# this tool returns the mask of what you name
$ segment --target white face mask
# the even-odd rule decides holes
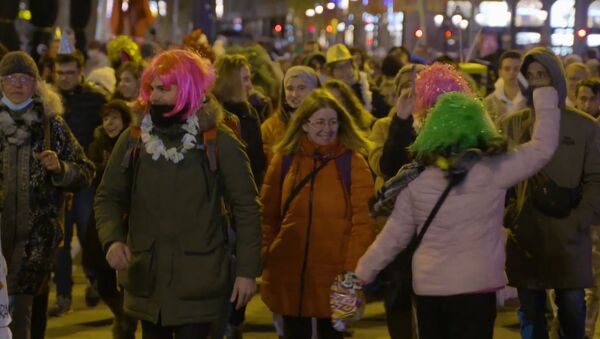
[[[15,104],[6,97],[4,95],[0,100],[3,104],[4,104],[12,111],[19,111],[23,109],[29,105],[33,100],[34,99],[30,98],[19,104]]]

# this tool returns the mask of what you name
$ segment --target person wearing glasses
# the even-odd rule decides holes
[[[548,338],[546,314],[546,289],[555,290],[560,332],[564,338],[584,338],[586,311],[583,289],[593,287],[592,266],[592,247],[590,228],[595,217],[600,211],[600,151],[598,147],[600,128],[593,118],[566,105],[567,87],[565,72],[559,59],[550,49],[534,48],[524,56],[521,72],[529,82],[527,97],[528,108],[501,119],[499,125],[512,146],[530,140],[533,127],[537,122],[532,92],[540,87],[553,86],[558,93],[561,113],[559,145],[549,163],[533,177],[516,185],[511,193],[505,216],[505,225],[508,229],[506,268],[510,286],[517,287],[521,306],[521,328],[523,337]]]
[[[55,85],[60,91],[65,107],[64,118],[79,143],[84,149],[88,148],[92,141],[95,128],[101,125],[102,121],[99,114],[102,107],[107,100],[101,92],[89,83],[84,82],[83,72],[84,60],[79,51],[68,54],[58,54],[55,64]],[[71,246],[70,246],[74,223],[77,227],[77,233],[80,243],[84,243],[89,218],[91,214],[94,192],[93,188],[87,188],[74,194],[71,206],[66,215],[65,226],[64,242],[56,258],[55,279],[57,296],[55,305],[49,309],[48,315],[56,317],[63,315],[71,309],[72,274]],[[93,271],[84,265],[84,270],[90,285],[86,288],[85,299],[86,303],[89,307],[98,305],[100,298],[95,287],[95,279]]]
[[[373,180],[364,156],[368,150],[368,142],[358,130],[349,114],[327,90],[315,89],[302,102],[293,115],[283,138],[275,148],[275,154],[270,163],[261,191],[261,201],[263,208],[263,232],[262,251],[264,262],[261,290],[262,298],[271,311],[283,315],[283,338],[311,338],[311,318],[317,318],[317,334],[320,339],[343,338],[343,334],[332,327],[329,303],[329,291],[334,278],[342,272],[351,270],[374,238],[374,230],[369,219],[367,199],[373,194]]]
[[[5,328],[12,317],[11,329],[15,338],[30,339],[33,298],[47,289],[48,280],[57,248],[62,236],[61,226],[64,214],[64,190],[73,191],[90,185],[95,167],[86,157],[83,150],[60,115],[63,110],[60,98],[41,78],[37,66],[30,56],[22,52],[10,52],[0,62],[0,78],[2,85],[2,97],[0,101],[0,157],[3,161],[0,167],[0,195],[2,252],[5,257],[0,259],[0,338],[7,338]],[[5,305],[7,291],[10,306]],[[8,267],[8,278],[3,279]]]

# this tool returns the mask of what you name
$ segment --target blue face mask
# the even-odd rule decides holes
[[[33,100],[34,99],[30,98],[19,104],[16,104],[11,101],[10,101],[7,97],[3,96],[0,100],[3,104],[7,106],[10,110],[14,112],[19,111],[27,107]]]

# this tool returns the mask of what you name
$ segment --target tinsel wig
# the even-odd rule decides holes
[[[435,106],[429,111],[423,127],[414,142],[409,148],[416,158],[422,160],[431,160],[440,155],[445,156],[471,148],[478,148],[488,155],[500,153],[506,150],[506,143],[504,138],[500,135],[485,109],[482,101],[469,94],[460,92],[451,92],[440,95]]]
[[[107,55],[113,68],[117,69],[122,64],[128,62],[132,62],[139,63],[142,59],[138,44],[132,40],[129,36],[121,35],[110,41],[107,45]]]
[[[416,99],[416,104],[414,116],[416,120],[421,120],[425,118],[429,109],[435,105],[439,95],[449,92],[458,92],[471,93],[471,90],[467,82],[461,74],[451,66],[446,64],[436,63],[426,68],[418,74],[415,81]]]

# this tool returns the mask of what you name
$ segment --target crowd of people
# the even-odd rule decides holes
[[[520,306],[517,313],[522,339],[548,338],[554,329],[561,338],[593,339],[600,306],[600,230],[592,226],[600,224],[600,92],[599,63],[593,56],[561,58],[545,47],[503,51],[488,67],[495,85],[488,91],[447,55],[425,60],[395,46],[380,63],[362,51],[337,43],[324,50],[313,40],[289,64],[276,62],[260,44],[212,47],[200,29],[185,36],[181,45],[160,49],[142,49],[126,35],[104,44],[93,42],[88,51],[74,50],[72,38],[65,34],[37,61],[23,51],[6,52],[0,59],[0,155],[0,215],[2,256],[0,267],[0,338],[43,339],[48,317],[61,317],[70,311],[73,299],[73,234],[78,234],[86,282],[85,303],[89,308],[104,302],[114,315],[113,339],[133,339],[140,326],[143,338],[243,338],[246,305],[257,292],[272,314],[275,331],[280,338],[341,338],[352,335],[352,330],[338,331],[331,322],[330,287],[338,275],[352,271],[370,300],[383,298],[391,338],[492,339],[498,304],[513,290]],[[371,198],[392,179],[399,184],[390,215],[374,217]],[[399,299],[401,257],[411,249],[412,294]],[[50,284],[55,283],[55,304],[48,305]]]

